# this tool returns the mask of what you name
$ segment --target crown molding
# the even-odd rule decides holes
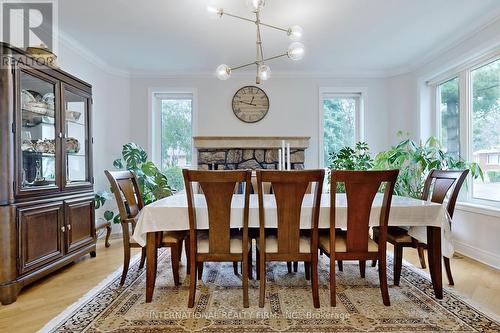
[[[457,32],[457,34],[463,36],[456,40],[448,42],[442,40],[438,42],[431,49],[433,50],[420,57],[418,57],[416,61],[392,70],[389,76],[395,76],[405,74],[412,72],[416,72],[423,67],[437,59],[444,54],[452,50],[486,29],[490,26],[500,21],[500,7],[497,9],[492,11],[480,19],[478,24],[472,27],[466,26]]]
[[[416,60],[405,65],[385,70],[342,70],[320,71],[272,71],[272,78],[306,78],[327,79],[358,78],[386,78],[416,72],[426,65],[432,62],[447,52],[450,51],[490,26],[500,20],[500,8],[492,11],[480,19],[474,27],[466,26],[456,33],[462,36],[458,39],[453,41],[447,42],[443,40],[435,44],[431,51],[422,56],[417,57]],[[59,42],[72,51],[80,55],[83,59],[109,74],[127,78],[188,79],[202,78],[204,79],[215,78],[214,72],[210,71],[192,71],[188,72],[168,71],[150,71],[130,70],[114,66],[105,61],[99,56],[59,29]],[[231,75],[235,78],[246,78],[255,77],[255,71],[237,71]]]
[[[271,81],[274,78],[305,78],[326,79],[357,78],[384,78],[388,76],[389,72],[372,70],[372,71],[367,70],[365,71],[354,70],[350,71],[280,71],[272,71]],[[203,71],[182,73],[176,72],[130,71],[130,78],[152,78],[175,79],[203,78],[205,79],[216,78],[215,73]],[[231,74],[231,78],[255,78],[255,71],[239,71]]]
[[[109,74],[127,78],[130,78],[130,71],[109,64],[96,54],[67,34],[62,31],[59,31],[58,39],[60,44],[67,48],[76,54],[80,55],[84,60],[100,69]]]

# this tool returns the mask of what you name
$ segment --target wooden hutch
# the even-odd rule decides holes
[[[0,271],[0,302],[6,305],[15,301],[20,290],[26,285],[56,270],[86,254],[95,255],[96,246],[92,165],[92,134],[91,129],[92,87],[87,83],[59,69],[43,65],[21,50],[0,42]]]

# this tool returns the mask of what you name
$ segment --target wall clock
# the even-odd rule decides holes
[[[265,92],[261,89],[255,86],[246,86],[239,89],[234,95],[232,101],[232,108],[234,113],[237,118],[244,122],[250,123],[254,123],[259,121],[265,117],[269,109],[269,99]]]

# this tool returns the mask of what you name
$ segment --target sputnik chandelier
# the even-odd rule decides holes
[[[253,23],[256,25],[256,60],[252,62],[239,66],[231,67],[225,64],[219,65],[216,70],[216,76],[221,80],[227,80],[231,75],[232,71],[250,66],[255,65],[257,73],[256,78],[256,84],[260,84],[261,81],[268,80],[271,74],[270,68],[265,62],[286,56],[291,59],[297,61],[303,58],[304,54],[304,45],[298,41],[302,38],[303,29],[299,26],[295,25],[288,28],[282,28],[261,22],[260,17],[260,13],[265,4],[265,0],[246,0],[248,8],[255,14],[255,19],[251,19],[235,15],[227,12],[221,8],[216,8],[211,6],[207,6],[207,10],[214,15],[216,15],[220,18],[225,15]],[[285,32],[293,42],[289,45],[288,49],[285,53],[270,57],[264,59],[261,35],[261,26],[272,28]]]

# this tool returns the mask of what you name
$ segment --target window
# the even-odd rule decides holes
[[[155,99],[155,126],[156,132],[155,139],[156,156],[155,160],[161,169],[167,176],[170,186],[177,190],[184,190],[184,185],[182,173],[182,168],[192,166],[193,158],[192,131],[193,95],[190,93],[160,93],[154,95]]]
[[[473,186],[473,197],[475,198],[500,201],[500,185],[498,177],[500,173],[500,166],[498,162],[500,151],[500,58],[496,61],[486,64],[471,71],[472,103],[471,125],[472,125],[471,133],[472,155],[479,155],[479,163],[485,174],[485,181],[475,180]],[[486,162],[481,158],[482,152],[486,152]]]
[[[490,165],[500,165],[500,154],[488,154],[487,160],[487,164]]]
[[[322,130],[320,133],[320,143],[323,148],[320,154],[320,163],[322,167],[328,167],[330,154],[337,151],[346,146],[354,147],[355,143],[361,139],[361,130],[360,126],[362,93],[336,93],[320,91],[320,119]]]
[[[443,148],[447,151],[458,156],[460,151],[459,114],[459,81],[458,77],[456,77],[443,83],[438,86],[438,92],[441,116],[440,118],[441,124],[441,136],[440,138]]]
[[[435,83],[437,101],[436,105],[438,113],[438,131],[443,147],[449,152],[455,153],[464,158],[478,163],[483,171],[485,180],[477,179],[472,182],[471,186],[467,186],[468,199],[482,203],[495,202],[500,201],[500,59],[497,55],[493,58],[483,60],[464,67],[448,77],[452,77]]]

